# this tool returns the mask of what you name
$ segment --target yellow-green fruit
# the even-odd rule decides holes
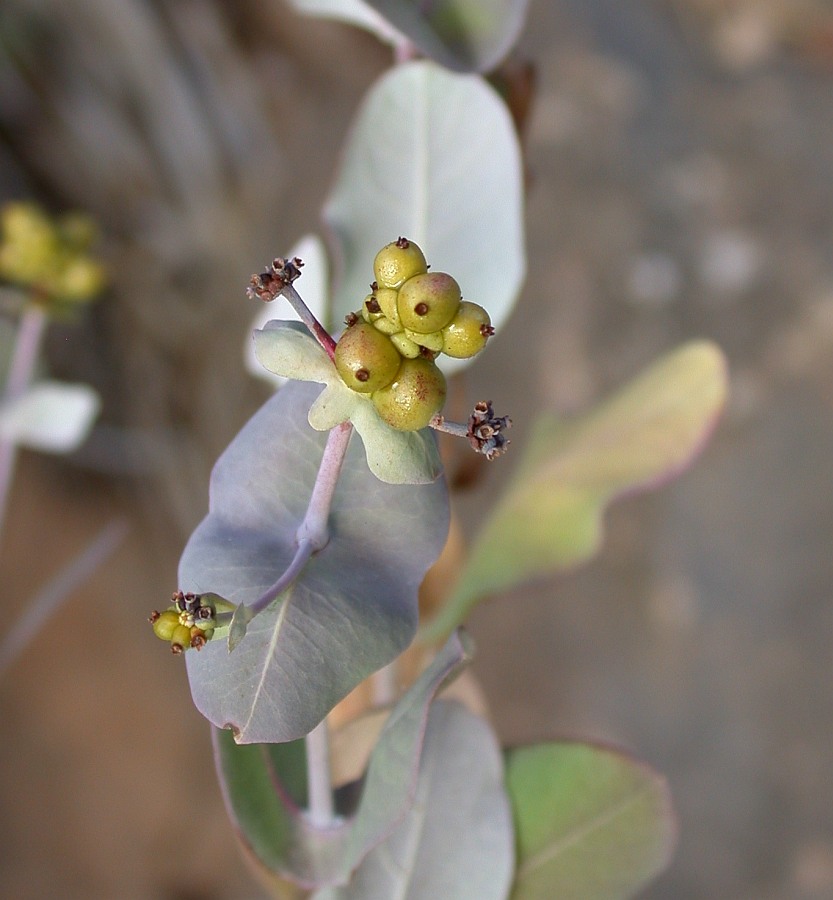
[[[374,295],[384,315],[398,326],[397,330],[401,330],[401,325],[399,319],[397,304],[398,297],[398,293],[395,289],[387,288],[379,288],[375,291]]]
[[[405,329],[404,332],[405,336],[419,345],[437,353],[441,352],[443,347],[443,338],[442,331],[422,334]]]
[[[483,307],[468,301],[463,301],[457,313],[450,323],[442,330],[443,340],[442,350],[446,355],[456,358],[469,358],[480,352],[484,347],[492,331],[489,315]]]
[[[445,273],[433,272],[412,277],[400,289],[397,303],[400,320],[405,328],[418,333],[431,333],[442,329],[453,319],[458,310],[461,300],[461,291],[459,285],[453,277]]]
[[[420,345],[407,336],[404,331],[402,331],[392,335],[390,339],[400,354],[404,357],[413,359],[420,355]]]
[[[418,274],[427,272],[427,264],[422,251],[417,244],[405,238],[400,237],[397,241],[387,245],[378,252],[374,261],[374,275],[379,288],[388,288],[397,289],[410,278]]]
[[[334,361],[338,372],[345,384],[352,389],[361,393],[370,393],[391,383],[396,375],[401,361],[400,355],[387,336],[368,323],[360,322],[345,330],[334,351]]]
[[[184,625],[179,624],[174,630],[171,637],[172,650],[178,646],[183,650],[189,649],[191,645],[191,629]]]
[[[74,301],[82,301],[91,299],[103,289],[105,281],[104,269],[91,259],[84,257],[77,257],[70,260],[67,264],[50,282],[50,286],[56,295],[64,299]]]
[[[386,335],[392,336],[402,331],[401,325],[397,322],[395,323],[381,313],[379,316],[374,319],[372,323],[375,328]]]
[[[172,610],[165,610],[153,621],[152,625],[155,635],[162,640],[167,641],[171,641],[175,629],[181,625],[178,613]]]
[[[386,423],[399,430],[408,431],[417,430],[427,426],[430,421],[443,407],[446,396],[446,382],[442,373],[433,361],[422,357],[404,360],[394,381],[388,386],[375,392],[371,398],[379,415]]]

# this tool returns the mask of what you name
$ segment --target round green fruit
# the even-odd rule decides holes
[[[171,637],[171,644],[173,652],[180,652],[191,648],[191,629],[184,625],[179,624],[174,630]]]
[[[375,298],[381,310],[387,318],[398,326],[397,330],[401,330],[401,325],[399,320],[397,304],[398,298],[398,293],[395,289],[379,287],[374,293]]]
[[[411,431],[426,427],[434,416],[442,409],[446,396],[446,382],[442,373],[433,361],[421,357],[413,359],[404,359],[395,380],[388,386],[375,392],[371,398],[378,413],[385,422],[398,430]]]
[[[397,305],[400,319],[405,329],[424,334],[438,331],[446,326],[453,319],[459,308],[461,300],[461,290],[456,280],[446,273],[432,272],[412,277],[400,288]]]
[[[427,264],[422,251],[417,244],[401,236],[397,241],[387,245],[378,252],[374,261],[374,275],[379,288],[386,288],[397,289],[410,278],[418,274],[427,272]]]
[[[449,324],[442,329],[443,341],[442,352],[451,357],[458,358],[469,358],[480,352],[493,332],[488,314],[485,309],[477,304],[467,301],[462,301],[457,313]]]
[[[391,342],[389,337],[368,323],[358,322],[347,329],[338,341],[334,354],[334,360],[337,371],[346,385],[355,391],[362,393],[371,393],[391,383],[396,375],[401,362],[401,357]]]
[[[180,626],[179,614],[172,610],[168,609],[152,619],[153,630],[156,636],[165,641],[170,641],[176,628]]]

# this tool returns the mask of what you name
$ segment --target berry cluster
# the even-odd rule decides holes
[[[335,365],[344,383],[353,390],[369,395],[380,417],[392,427],[406,431],[424,428],[445,404],[446,380],[433,360],[441,353],[457,358],[469,358],[479,353],[494,332],[487,312],[477,304],[462,300],[461,288],[453,277],[445,273],[429,272],[422,250],[413,242],[401,237],[380,250],[374,261],[374,281],[360,311],[347,317],[348,327],[335,348]]]
[[[157,637],[170,643],[173,654],[179,654],[190,648],[201,649],[213,636],[216,623],[216,611],[213,605],[205,601],[202,595],[178,591],[173,594],[171,606],[162,612],[155,611],[151,614],[150,621]]]
[[[102,290],[105,280],[104,269],[88,254],[95,237],[95,227],[93,221],[83,215],[72,214],[53,220],[36,205],[20,202],[11,202],[0,208],[0,279],[28,289],[37,301],[65,307],[91,300]]]

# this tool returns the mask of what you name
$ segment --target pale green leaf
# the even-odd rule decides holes
[[[362,0],[292,0],[293,5],[300,11],[308,15],[339,20],[366,29],[384,41],[393,45],[401,44],[405,38],[382,15]]]
[[[428,61],[400,66],[382,78],[369,93],[352,128],[336,183],[323,212],[337,243],[336,257],[344,263],[328,324],[341,322],[346,314],[359,308],[373,279],[372,262],[378,249],[404,235],[421,246],[433,271],[450,272],[460,284],[465,298],[486,307],[498,334],[519,293],[525,272],[521,155],[513,123],[502,99],[479,77],[453,74]],[[445,372],[462,363],[440,356]]]
[[[438,619],[428,625],[424,636],[433,639],[453,628],[479,599],[540,575],[579,564],[596,554],[602,541],[604,508],[619,495],[662,484],[688,465],[707,440],[726,399],[727,380],[725,361],[720,349],[709,342],[697,340],[669,353],[600,406],[573,422],[561,422],[551,415],[542,416],[526,450],[517,474],[475,541],[465,568]]]
[[[670,859],[676,836],[676,825],[666,781],[646,766],[612,750],[578,743],[548,743],[512,750],[507,755],[507,785],[514,811],[518,861],[512,900],[624,900],[631,897],[665,867]]]
[[[22,445],[41,451],[63,454],[76,450],[86,438],[100,408],[100,397],[91,387],[81,384],[68,384],[55,381],[42,381],[33,385],[22,395],[0,406],[0,440]]]

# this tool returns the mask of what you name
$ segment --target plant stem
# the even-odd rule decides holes
[[[308,812],[310,823],[317,828],[324,828],[334,825],[335,818],[329,754],[329,736],[327,720],[325,719],[305,737],[305,742],[307,761]]]
[[[44,309],[36,304],[29,303],[25,306],[17,332],[12,358],[2,398],[4,404],[12,402],[24,393],[31,382],[48,319]],[[16,455],[16,443],[12,440],[0,439],[0,534],[2,529],[8,502]]]
[[[6,671],[65,600],[98,569],[107,558],[118,548],[128,531],[127,521],[120,519],[115,519],[105,526],[87,547],[35,595],[17,621],[13,624],[0,645],[0,677]]]
[[[348,422],[343,422],[330,430],[313,490],[305,516],[297,532],[298,544],[305,540],[311,541],[315,552],[324,548],[329,540],[328,521],[333,498],[352,433],[352,425]]]
[[[291,283],[284,285],[280,292],[287,300],[300,318],[327,353],[332,361],[334,357],[336,342],[314,315]]]
[[[396,700],[397,696],[399,669],[399,659],[396,659],[373,674],[370,681],[373,706],[380,707],[390,705]]]
[[[296,533],[296,551],[289,565],[280,576],[249,608],[252,616],[261,612],[295,581],[312,555],[325,547],[329,540],[328,521],[333,498],[352,432],[352,425],[347,421],[330,430],[310,500],[303,520]]]

